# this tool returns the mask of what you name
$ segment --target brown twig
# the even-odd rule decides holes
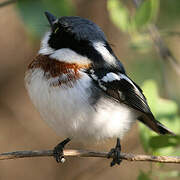
[[[125,153],[121,153],[121,157],[123,160],[132,161],[147,161],[163,163],[180,163],[180,157],[178,156],[160,156],[142,155],[138,155]],[[17,159],[21,158],[36,157],[46,157],[53,156],[53,151],[51,150],[41,150],[37,151],[23,151],[9,152],[0,154],[0,160]],[[107,158],[108,156],[108,152],[98,152],[86,150],[79,150],[71,149],[68,149],[64,150],[64,156],[67,157],[92,157]],[[109,157],[112,158],[113,158],[113,156]]]
[[[1,3],[0,4],[0,8],[11,4],[16,2],[18,0],[7,0],[9,1],[5,1]]]

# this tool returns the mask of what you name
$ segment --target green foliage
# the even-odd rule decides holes
[[[155,81],[149,80],[144,83],[143,87],[144,93],[147,98],[147,99],[152,111],[157,119],[157,120],[161,122],[175,133],[179,134],[180,130],[180,118],[178,114],[178,107],[176,103],[170,100],[164,99],[163,100],[160,96],[159,98],[157,87]],[[142,124],[140,124],[140,137],[144,148],[146,152],[155,154],[156,155],[172,155],[170,154],[176,155],[180,155],[180,150],[178,150],[178,146],[180,141],[180,136],[160,136],[155,133],[147,128]]]
[[[159,0],[147,0],[142,3],[139,8],[138,7],[133,15],[132,15],[126,5],[126,4],[119,0],[108,0],[107,5],[107,6],[109,13],[111,19],[114,24],[121,29],[121,31],[128,33],[131,37],[130,45],[133,49],[142,51],[146,51],[150,49],[152,46],[152,41],[147,34],[148,33],[139,33],[138,31],[146,28],[150,23],[154,22],[157,16],[159,9]]]
[[[128,31],[130,24],[130,16],[128,10],[121,1],[115,0],[108,0],[107,5],[110,15],[111,18],[115,25],[117,25],[121,30],[125,32]]]
[[[17,8],[19,13],[25,24],[25,26],[27,30],[33,37],[37,37],[40,38],[45,31],[46,30],[45,26],[48,25],[46,18],[44,17],[44,13],[45,11],[49,11],[55,15],[57,16],[68,15],[72,15],[74,10],[74,9],[70,0],[36,0],[38,1],[32,0],[18,0],[17,3]]]
[[[133,16],[131,16],[129,11],[125,5],[125,4],[120,1],[116,0],[108,0],[107,7],[109,11],[110,17],[116,26],[117,25],[122,31],[127,32],[131,32],[135,31],[140,28],[145,27],[145,26],[153,21],[157,15],[159,7],[159,0],[150,0],[144,1],[141,5],[137,10]]]
[[[142,28],[142,26],[145,26],[153,21],[156,17],[158,12],[159,6],[159,0],[145,0],[137,10],[134,17],[133,16],[132,22],[135,24],[136,28]]]

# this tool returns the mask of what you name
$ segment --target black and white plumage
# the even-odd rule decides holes
[[[174,134],[155,119],[139,86],[134,83],[127,75],[123,66],[113,52],[102,30],[94,23],[86,19],[79,17],[62,17],[58,19],[49,13],[45,13],[51,25],[51,30],[46,33],[42,41],[38,56],[34,58],[33,62],[29,66],[25,79],[27,89],[31,99],[45,121],[62,137],[69,137],[79,141],[101,140],[114,137],[121,138],[129,129],[136,119],[137,119],[159,134]]]

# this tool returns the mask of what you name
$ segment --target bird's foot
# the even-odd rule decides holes
[[[111,167],[115,165],[116,164],[120,165],[120,164],[122,160],[120,156],[121,150],[120,140],[121,139],[117,138],[117,143],[115,148],[112,148],[108,154],[108,158],[112,157],[113,155],[113,159],[111,163],[110,164]]]
[[[64,163],[65,162],[64,153],[63,155],[63,150],[65,146],[65,145],[72,139],[68,138],[58,144],[54,149],[53,151],[53,155],[57,163],[61,163],[59,162]]]

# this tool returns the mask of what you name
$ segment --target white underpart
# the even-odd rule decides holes
[[[48,55],[54,53],[55,50],[50,47],[49,48],[48,41],[50,37],[49,37],[51,33],[52,32],[47,32],[44,36],[43,40],[41,42],[41,46],[39,52],[39,54],[46,55]]]
[[[130,108],[123,104],[121,104],[108,97],[104,97],[100,98],[95,106],[89,105],[89,99],[93,90],[90,87],[92,79],[86,74],[80,71],[82,78],[76,81],[76,82],[72,88],[66,87],[63,88],[58,86],[53,88],[51,85],[56,79],[52,78],[48,80],[44,77],[44,72],[40,69],[36,69],[34,70],[29,70],[26,74],[25,80],[27,89],[29,93],[31,99],[45,121],[56,131],[59,136],[66,138],[71,136],[75,142],[75,140],[80,141],[101,140],[114,137],[118,137],[122,138],[123,136],[129,129],[137,117],[136,111]]]
[[[52,58],[57,60],[62,61],[69,63],[77,63],[88,64],[92,62],[87,58],[88,57],[82,56],[74,51],[68,48],[63,48],[58,50],[57,50],[51,55],[49,56]]]
[[[106,48],[103,42],[94,42],[93,45],[94,48],[100,53],[104,60],[111,64],[115,64],[116,62],[115,58]]]

